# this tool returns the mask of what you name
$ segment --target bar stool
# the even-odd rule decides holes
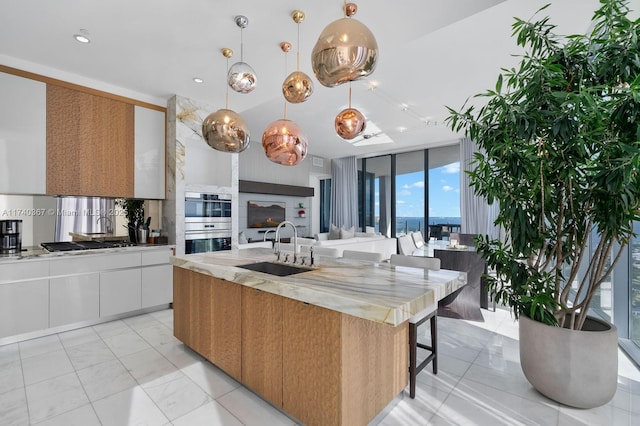
[[[416,378],[417,374],[425,368],[431,362],[433,374],[437,374],[437,303],[434,306],[423,310],[409,319],[409,369],[410,397],[415,399]],[[390,260],[391,266],[401,266],[421,268],[427,270],[440,270],[440,259],[436,258],[407,256],[392,254]],[[430,321],[431,344],[428,345],[418,342],[418,327],[428,320]],[[417,357],[417,349],[420,348],[430,351],[430,354],[418,364]]]

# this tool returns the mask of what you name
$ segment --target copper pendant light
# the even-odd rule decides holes
[[[272,122],[263,133],[262,143],[265,154],[271,161],[281,165],[290,166],[297,165],[305,159],[308,147],[308,142],[306,137],[297,124],[290,120],[283,118]]]
[[[363,23],[351,17],[357,12],[357,6],[353,3],[345,3],[344,8],[345,17],[329,24],[321,33],[312,52],[312,66],[314,74],[320,83],[328,87],[333,87],[346,82],[367,77],[375,70],[378,53],[378,44],[373,34]]]
[[[284,117],[269,124],[263,134],[262,139],[262,144],[265,154],[271,161],[281,165],[290,166],[297,165],[305,159],[308,147],[308,142],[306,137],[297,124],[286,118],[286,111],[287,105],[285,101],[284,108]],[[283,41],[280,45],[281,50],[286,54],[291,49],[291,44]]]
[[[202,125],[202,133],[206,143],[214,149],[224,152],[237,153],[244,151],[250,144],[250,135],[248,126],[241,116],[228,108],[228,88],[227,91],[225,108],[214,112],[205,118]],[[222,53],[227,59],[227,65],[229,58],[234,54],[231,49],[223,48]]]
[[[240,61],[232,65],[228,72],[227,78],[228,84],[234,91],[245,94],[254,90],[257,83],[257,75],[251,66],[243,61],[243,29],[248,26],[248,18],[244,16],[240,15],[235,17],[236,24],[241,30],[241,54]]]
[[[298,41],[297,64],[297,70],[290,74],[283,83],[282,88],[283,94],[286,100],[291,103],[300,103],[305,101],[313,94],[313,83],[311,78],[305,73],[300,71],[300,54],[299,50],[300,42],[299,31],[300,23],[304,20],[305,16],[304,12],[299,10],[294,10],[291,15],[292,18],[298,26]]]
[[[360,111],[351,107],[351,86],[349,89],[349,107],[341,111],[335,118],[335,130],[340,137],[346,140],[350,140],[361,134],[366,128],[366,119]]]

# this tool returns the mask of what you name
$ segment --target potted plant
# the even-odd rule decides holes
[[[137,241],[137,236],[136,231],[144,222],[144,200],[138,199],[118,198],[120,199],[116,199],[116,205],[120,207],[124,210],[128,223],[129,240],[135,244]]]
[[[633,234],[633,223],[640,218],[640,21],[629,20],[626,2],[619,0],[602,0],[592,19],[592,31],[586,35],[556,36],[548,17],[530,21],[516,19],[512,29],[518,45],[527,49],[516,67],[502,70],[494,89],[478,95],[486,100],[481,107],[464,105],[460,112],[450,108],[449,124],[455,131],[462,131],[479,145],[469,175],[474,193],[501,207],[495,224],[505,229],[506,239],[502,241],[483,236],[476,238],[476,248],[496,274],[487,278],[487,283],[496,300],[510,307],[519,320],[521,364],[527,379],[542,393],[557,401],[576,407],[594,407],[608,402],[615,394],[617,377],[617,331],[613,325],[588,316],[589,306],[603,283],[609,281],[612,271]]]

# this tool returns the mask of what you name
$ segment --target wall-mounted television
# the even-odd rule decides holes
[[[285,220],[286,214],[286,202],[260,201],[248,201],[248,209],[247,213],[248,221],[248,228],[266,228],[277,227],[281,222]]]

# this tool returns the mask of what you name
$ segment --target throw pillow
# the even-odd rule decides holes
[[[353,225],[351,228],[347,229],[343,227],[340,230],[340,238],[343,239],[354,238],[355,236],[355,228]]]
[[[340,228],[337,227],[331,223],[328,238],[329,240],[333,240],[340,239]]]

